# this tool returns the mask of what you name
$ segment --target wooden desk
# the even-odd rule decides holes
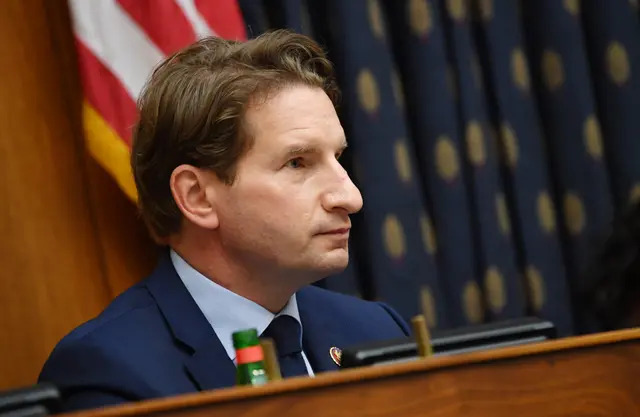
[[[477,417],[524,416],[640,416],[640,329],[569,338],[533,345],[444,357],[436,357],[407,363],[336,372],[311,378],[294,378],[260,387],[238,387],[76,413],[74,417],[141,416],[156,415],[188,417],[205,416],[271,416],[275,417],[298,416],[472,416]]]

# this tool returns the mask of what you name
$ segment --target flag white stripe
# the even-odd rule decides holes
[[[195,0],[175,0],[176,4],[181,8],[185,16],[190,23],[196,35],[197,40],[207,36],[217,36],[213,28],[210,28],[207,23],[198,10],[195,4]]]
[[[152,70],[164,58],[163,54],[124,10],[113,0],[69,0],[75,34],[83,43],[120,81],[134,100],[136,100]]]

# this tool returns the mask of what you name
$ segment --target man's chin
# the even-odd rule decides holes
[[[311,279],[312,281],[316,281],[332,275],[338,274],[345,270],[348,265],[349,259],[348,251],[343,249],[334,249],[313,258],[307,258],[306,261],[302,260],[294,269],[306,279]]]
[[[330,252],[317,266],[319,271],[325,275],[325,276],[337,274],[345,270],[348,265],[349,260],[348,251],[339,249]]]

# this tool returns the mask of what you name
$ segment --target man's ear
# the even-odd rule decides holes
[[[183,164],[174,169],[170,178],[170,188],[175,202],[185,218],[189,221],[205,229],[216,229],[219,224],[218,214],[216,209],[215,192],[215,188],[213,183],[217,178],[214,173],[200,169],[191,165]]]

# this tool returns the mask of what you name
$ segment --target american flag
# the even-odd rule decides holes
[[[166,56],[204,36],[218,36],[229,39],[246,39],[245,26],[236,0],[69,0],[84,96],[83,105],[83,120],[88,151],[115,179],[126,194],[135,201],[136,192],[129,164],[131,129],[136,119],[136,102],[145,82],[156,65]]]

